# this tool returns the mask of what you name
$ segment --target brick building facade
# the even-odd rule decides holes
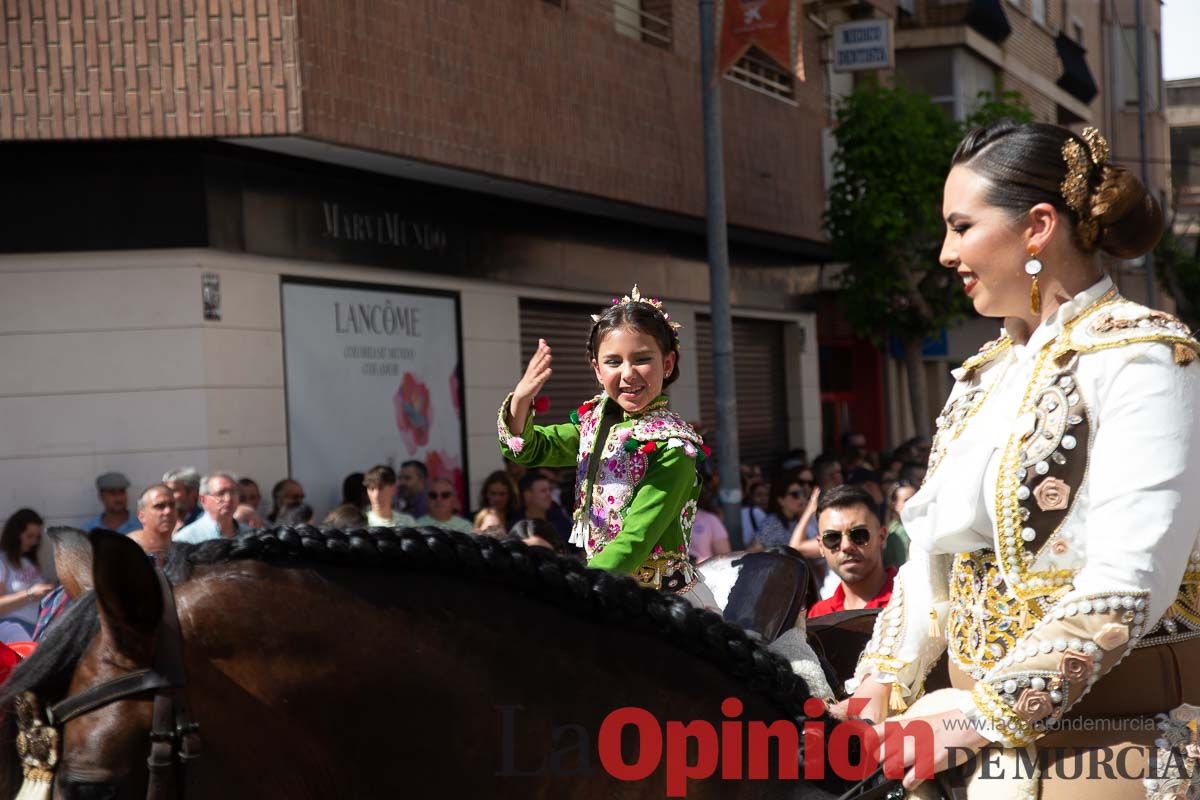
[[[0,401],[8,425],[0,436],[0,510],[32,505],[52,521],[75,522],[94,511],[93,475],[120,468],[142,487],[178,464],[232,468],[268,485],[297,468],[281,292],[297,280],[454,298],[460,319],[462,460],[469,496],[500,462],[494,440],[494,409],[518,375],[531,340],[564,334],[578,318],[635,282],[666,301],[686,327],[683,379],[673,388],[673,404],[693,420],[710,413],[707,355],[697,342],[708,335],[697,9],[689,0],[438,0],[311,0],[29,0],[5,5],[0,63],[0,138],[12,160],[3,213],[26,222],[0,246],[0,272],[9,290],[0,298],[0,347],[14,354],[15,372]],[[775,423],[743,431],[743,450],[767,461],[790,446],[821,447],[814,320],[805,303],[829,250],[820,226],[826,97],[817,28],[803,24],[807,82],[794,81],[750,56],[721,84],[735,317],[747,403],[762,402]],[[590,393],[587,366],[569,338],[559,386]],[[334,499],[310,496],[322,512]]]

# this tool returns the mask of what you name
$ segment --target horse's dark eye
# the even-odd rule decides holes
[[[113,784],[75,781],[62,776],[58,782],[60,791],[65,800],[112,800],[118,796],[117,786]]]

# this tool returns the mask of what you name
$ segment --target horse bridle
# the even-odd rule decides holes
[[[47,719],[51,727],[60,728],[70,720],[120,700],[150,691],[154,692],[150,755],[147,762],[149,771],[148,800],[165,800],[183,796],[182,781],[177,781],[176,763],[181,769],[202,754],[199,725],[191,720],[184,693],[186,685],[180,624],[172,588],[162,571],[155,569],[163,600],[162,617],[157,632],[153,666],[105,682],[61,701],[47,709]]]

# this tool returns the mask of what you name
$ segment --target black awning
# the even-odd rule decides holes
[[[1086,49],[1060,31],[1056,39],[1056,48],[1063,67],[1063,73],[1057,82],[1058,86],[1085,103],[1090,103],[1099,91],[1085,57]]]
[[[991,41],[997,43],[1004,41],[1011,34],[1011,27],[1000,0],[971,0],[966,16],[964,20],[966,24]]]

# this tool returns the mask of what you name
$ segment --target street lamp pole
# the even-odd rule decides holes
[[[713,366],[716,412],[716,454],[720,483],[719,497],[725,525],[730,534],[731,544],[736,550],[742,547],[740,468],[730,300],[730,283],[726,217],[719,77],[716,73],[715,56],[716,29],[714,0],[699,0],[706,192],[707,249],[709,269],[713,351]]]

